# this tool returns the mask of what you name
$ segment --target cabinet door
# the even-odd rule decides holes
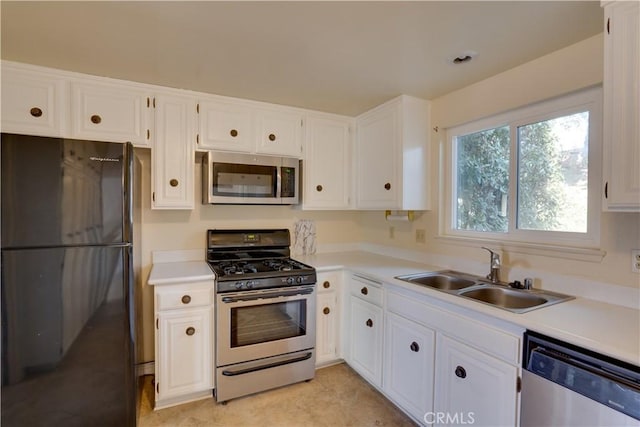
[[[156,400],[162,400],[173,397],[213,388],[212,328],[212,307],[207,308],[159,312],[158,317],[157,343],[158,353],[156,359]]]
[[[515,426],[517,422],[517,411],[518,393],[517,388],[518,368],[497,359],[446,336],[438,334],[436,348],[436,367],[434,417],[440,414],[458,418],[456,420],[448,419],[446,424],[472,424],[476,426]],[[435,421],[427,419],[427,422]]]
[[[240,152],[253,152],[255,145],[255,138],[253,130],[252,112],[251,108],[245,105],[230,102],[216,101],[200,101],[199,106],[199,129],[198,148],[204,150],[213,149]]]
[[[354,296],[350,296],[350,356],[351,366],[361,375],[374,385],[380,388],[382,376],[382,360],[383,318],[382,308],[364,301]]]
[[[290,156],[300,158],[302,153],[302,114],[295,112],[281,111],[261,110],[257,112],[257,145],[256,150],[258,153]]]
[[[608,3],[605,8],[605,62],[603,86],[604,90],[604,147],[605,191],[605,207],[610,210],[640,211],[640,85],[639,81],[640,69],[640,3],[621,1]]]
[[[386,333],[385,338],[384,371],[384,392],[393,400],[417,420],[423,420],[427,412],[432,412],[435,351],[435,332],[429,329],[391,313],[387,313],[385,320]]]
[[[356,207],[363,209],[394,209],[399,207],[399,197],[401,193],[399,174],[399,160],[397,155],[400,136],[400,110],[398,104],[389,104],[357,118],[356,168],[357,178],[357,190]]]
[[[57,137],[64,136],[64,124],[67,101],[65,94],[65,84],[63,80],[47,74],[35,71],[19,69],[3,63],[2,76],[2,95],[1,99],[2,111],[2,132]]]
[[[152,208],[157,209],[193,209],[194,205],[195,133],[196,103],[193,98],[168,95],[158,95],[155,99],[155,114],[156,132],[154,146],[152,153]]]
[[[82,83],[72,83],[71,88],[72,97],[71,120],[72,124],[71,131],[71,138],[118,142],[131,142],[137,146],[147,147],[151,145],[151,134],[149,122],[152,100],[146,91],[136,90],[133,86],[92,82]]]
[[[339,315],[337,301],[337,292],[327,292],[325,293],[318,293],[317,298],[316,342],[316,364],[320,365],[334,361],[338,359],[337,351]]]
[[[331,118],[308,116],[306,120],[306,131],[304,161],[304,184],[303,209],[348,209],[350,200],[350,178],[349,174],[350,166],[350,119],[342,120]]]

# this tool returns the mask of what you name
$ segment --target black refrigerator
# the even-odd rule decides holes
[[[1,345],[1,426],[131,426],[136,424],[137,390],[135,376],[135,312],[134,308],[132,195],[133,153],[132,145],[8,134],[1,134],[1,142]]]

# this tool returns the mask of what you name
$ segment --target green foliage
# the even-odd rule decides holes
[[[463,230],[494,232],[508,232],[507,197],[509,193],[510,136],[508,125],[467,135],[457,138],[457,211],[456,224],[458,229]],[[549,123],[541,122],[519,128],[519,132],[518,223],[519,228],[544,230],[553,229],[557,224],[557,214],[563,202],[561,160],[559,151]]]

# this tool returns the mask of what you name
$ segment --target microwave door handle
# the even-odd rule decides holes
[[[280,203],[282,203],[281,197],[282,187],[282,183],[281,166],[277,165],[279,166],[276,166],[276,195],[275,193],[276,198],[280,200]]]

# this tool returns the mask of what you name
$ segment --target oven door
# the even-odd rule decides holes
[[[250,291],[218,294],[216,298],[217,323],[216,328],[216,366],[219,367],[297,351],[315,347],[315,285],[255,291]]]

